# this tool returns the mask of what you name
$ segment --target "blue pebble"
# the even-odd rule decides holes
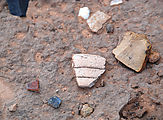
[[[57,109],[58,108],[59,108],[61,103],[61,99],[59,97],[55,96],[56,97],[52,97],[48,100],[48,104]]]

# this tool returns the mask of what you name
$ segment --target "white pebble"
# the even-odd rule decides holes
[[[90,15],[90,11],[88,7],[82,7],[84,8],[80,8],[78,16],[80,16],[84,19],[88,19]]]
[[[110,4],[111,6],[116,5],[123,3],[123,1],[121,0],[112,0]]]

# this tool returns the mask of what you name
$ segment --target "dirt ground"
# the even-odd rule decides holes
[[[163,69],[163,59],[161,58],[157,63],[153,64],[147,63],[147,67],[140,73],[137,73],[117,61],[112,53],[112,51],[123,37],[123,34],[127,31],[131,31],[146,34],[151,42],[153,49],[156,49],[163,57],[163,0],[124,0],[123,4],[111,7],[109,4],[110,0],[82,0],[78,1],[72,0],[54,0],[51,2],[41,3],[34,0],[30,2],[26,18],[21,18],[10,15],[6,6],[0,13],[0,120],[120,120],[163,120],[163,77],[159,77],[158,74],[159,70]],[[99,55],[107,59],[106,67],[106,71],[101,77],[93,88],[89,89],[80,89],[77,85],[71,64],[72,64],[72,55],[76,53],[85,53]],[[115,29],[114,33],[108,34],[104,27],[100,34],[92,33],[85,21],[78,18],[78,12],[80,8],[85,6],[89,7],[91,11],[91,14],[99,10],[100,10],[112,16],[108,22],[114,25]],[[78,115],[78,107],[83,103],[88,103],[94,107],[94,112],[89,116],[85,118]],[[34,93],[26,90],[26,84],[34,80],[39,77],[41,93]],[[57,96],[62,99],[62,103],[59,109],[55,109],[45,103],[51,96]],[[16,102],[18,105],[16,112],[9,112],[7,107]],[[101,81],[104,81],[105,85],[100,87]]]

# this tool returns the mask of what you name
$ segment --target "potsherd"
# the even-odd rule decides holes
[[[33,81],[27,84],[27,90],[30,91],[35,92],[39,92],[40,90],[39,80],[38,79],[35,81]]]
[[[109,19],[111,18],[111,17],[103,12],[99,11],[98,11],[92,15],[87,21],[87,23],[89,26],[89,27],[92,31],[93,32],[97,32],[102,28],[104,23]]]
[[[61,103],[61,99],[59,97],[55,96],[56,97],[52,97],[48,100],[48,104],[54,108],[56,109],[60,107]]]
[[[73,60],[72,66],[74,70],[76,76],[76,80],[79,87],[90,87],[94,86],[94,85],[97,80],[105,71],[105,67],[106,59],[98,55],[84,54],[74,54],[72,57],[72,62]]]
[[[116,58],[117,59],[128,67],[136,71],[136,72],[140,72],[145,66],[151,49],[151,45],[146,35],[142,34],[140,34],[132,32],[126,32],[123,39],[119,45],[112,51]]]

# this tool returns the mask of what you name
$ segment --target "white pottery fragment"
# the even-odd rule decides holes
[[[79,87],[92,87],[100,76],[105,72],[105,67],[106,59],[102,57],[97,55],[83,54],[74,54],[72,58],[73,64],[72,62],[72,67],[73,67],[75,72],[76,78],[77,83]]]
[[[89,27],[92,31],[93,32],[97,32],[101,29],[103,25],[103,24],[111,17],[106,14],[100,11],[98,11],[92,15],[87,21],[87,23],[89,26]]]

